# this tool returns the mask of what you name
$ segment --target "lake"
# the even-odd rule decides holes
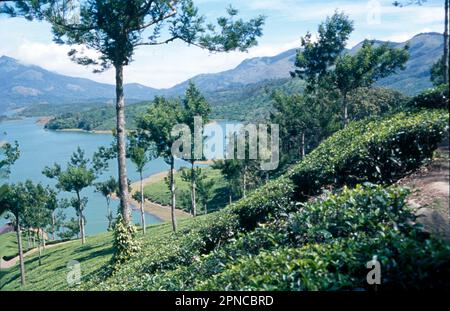
[[[11,174],[7,180],[1,182],[23,182],[27,179],[47,185],[55,186],[55,181],[47,178],[41,172],[45,166],[52,166],[54,162],[63,165],[68,162],[72,153],[76,150],[78,146],[84,149],[87,157],[92,157],[93,153],[101,146],[109,146],[112,141],[112,134],[95,134],[80,132],[60,132],[45,130],[42,125],[36,123],[37,119],[33,118],[19,120],[0,122],[0,141],[12,142],[16,140],[19,141],[21,156],[11,169]],[[106,217],[106,201],[104,197],[95,191],[94,186],[83,190],[82,195],[88,197],[89,201],[85,210],[86,222],[86,235],[92,235],[106,231],[108,223]],[[169,166],[161,159],[156,159],[147,165],[143,176],[148,176],[168,170]],[[111,161],[109,170],[97,181],[104,180],[112,176],[117,177],[117,161]],[[139,180],[139,175],[130,161],[127,165],[128,176],[133,182]],[[146,218],[147,224],[156,224],[162,221],[147,213]],[[140,216],[138,211],[132,211],[133,221],[139,224]],[[72,207],[65,211],[68,218],[76,216]],[[185,161],[176,161],[176,167],[187,166]],[[114,210],[118,207],[118,201],[114,200],[111,205]],[[71,197],[73,194],[61,193],[61,197]],[[1,216],[0,226],[8,222]]]

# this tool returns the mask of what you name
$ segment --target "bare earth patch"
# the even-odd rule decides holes
[[[146,213],[151,214],[164,221],[171,221],[171,210],[170,206],[164,206],[160,204],[146,200],[145,201],[144,208]],[[164,172],[158,173],[144,179],[143,182],[144,187],[151,184],[158,182],[162,180],[168,176],[168,171]],[[140,191],[140,181],[131,184],[130,202],[137,210],[141,204],[132,198],[132,196],[135,192]],[[190,214],[180,209],[176,209],[175,212],[177,219],[190,217]]]
[[[399,181],[399,185],[407,187],[411,189],[411,194],[408,199],[410,206],[414,208],[418,217],[418,222],[421,223],[426,231],[442,237],[450,242],[450,224],[449,201],[449,156],[448,141],[437,150],[435,157],[431,163],[413,174]]]

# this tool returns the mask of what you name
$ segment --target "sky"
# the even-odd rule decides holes
[[[224,15],[226,8],[230,5],[238,9],[241,17],[247,19],[260,15],[266,16],[266,23],[263,37],[259,39],[259,45],[244,53],[236,52],[212,54],[201,49],[178,42],[168,45],[153,47],[142,47],[137,50],[134,57],[135,61],[125,68],[125,83],[137,83],[156,88],[169,88],[199,74],[220,72],[234,68],[247,58],[266,56],[274,56],[286,50],[299,47],[301,37],[308,31],[315,33],[318,25],[336,10],[344,11],[354,21],[355,29],[348,43],[349,49],[366,38],[398,42],[406,41],[418,33],[429,32],[443,32],[444,16],[444,0],[429,0],[422,6],[413,5],[400,8],[392,6],[393,0],[359,0],[353,1],[325,0],[197,0],[195,2],[202,14],[210,21],[215,21],[217,17]],[[49,24],[42,22],[30,22],[20,18],[9,18],[2,16],[0,20],[0,55],[6,55],[17,59],[23,63],[37,65],[51,71],[66,75],[87,78],[100,82],[114,84],[114,71],[110,70],[100,74],[94,74],[91,69],[72,63],[67,56],[70,47],[53,43]]]

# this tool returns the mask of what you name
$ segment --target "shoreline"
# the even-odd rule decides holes
[[[94,134],[102,134],[100,135],[111,134],[112,136],[113,131],[109,130],[93,130],[89,131],[81,129],[73,128],[69,129],[58,129],[54,130],[48,129],[46,130],[49,130],[57,132],[79,133]]]
[[[145,199],[144,209],[145,213],[147,213],[159,219],[164,222],[168,222],[171,221],[171,213],[170,206],[165,206]],[[143,179],[143,183],[144,189],[148,185],[158,182],[164,179],[168,175],[168,171],[157,173]],[[140,191],[140,181],[136,181],[131,184],[131,189],[129,201],[132,206],[134,210],[140,211],[140,203],[132,198],[132,196],[135,192]],[[188,213],[179,209],[175,209],[175,214],[178,219],[187,218],[192,216]]]
[[[111,130],[91,130],[91,131],[75,128],[67,128],[65,129],[45,129],[48,130],[58,132],[73,132],[80,133],[99,134],[111,134],[114,132]],[[45,127],[54,117],[50,116],[42,116],[37,119],[36,124],[40,125]]]

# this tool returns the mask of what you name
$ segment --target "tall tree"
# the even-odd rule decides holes
[[[20,152],[17,140],[14,144],[6,143],[0,146],[0,180],[8,176],[9,176],[11,167],[20,157]],[[7,185],[0,185],[0,201],[2,196],[4,195],[8,189]],[[0,217],[7,209],[7,207],[3,205],[0,205]]]
[[[13,215],[17,240],[20,267],[21,283],[22,286],[26,286],[25,266],[23,254],[22,235],[21,222],[26,210],[27,195],[25,186],[20,183],[16,185],[4,185],[5,189],[3,194],[0,198],[0,206],[2,206],[4,210],[9,211]]]
[[[229,204],[233,203],[233,199],[241,197],[242,193],[242,166],[243,168],[241,161],[236,159],[232,160],[219,160],[214,162],[213,168],[220,170],[225,179],[227,183],[228,189]]]
[[[42,252],[45,248],[47,236],[45,232],[46,227],[51,224],[52,218],[52,212],[55,207],[56,199],[56,192],[47,186],[47,188],[40,184],[35,185],[30,181],[26,181],[24,185],[25,191],[24,201],[25,209],[24,217],[26,222],[31,229],[35,230],[38,240],[39,261],[39,265],[41,265]]]
[[[197,154],[196,149],[201,150],[200,146],[196,146],[196,142],[203,145],[203,136],[200,131],[200,137],[194,137],[198,134],[196,130],[201,130],[195,128],[195,117],[201,118],[202,124],[207,124],[209,121],[209,115],[211,112],[211,107],[199,90],[191,80],[185,93],[185,97],[183,101],[185,113],[185,122],[189,127],[193,136],[192,143],[191,154],[188,160],[191,164],[191,167],[190,171],[191,175],[189,179],[190,183],[191,201],[191,207],[192,215],[195,217],[197,213],[196,202],[197,202],[196,193],[196,179],[195,164],[196,160],[200,160],[203,159],[203,155],[201,151]]]
[[[146,233],[145,214],[144,206],[145,202],[144,191],[143,178],[143,174],[145,167],[149,162],[155,158],[153,145],[148,143],[144,135],[140,134],[139,131],[135,131],[129,136],[128,151],[128,156],[135,166],[138,173],[140,177],[140,192],[139,190],[140,198],[139,202],[140,204],[141,222],[143,233],[144,234]]]
[[[78,217],[82,243],[85,244],[85,218],[83,212],[87,202],[87,198],[80,197],[82,190],[92,185],[92,184],[96,177],[94,168],[92,167],[90,160],[85,158],[84,152],[79,146],[77,150],[78,151],[74,152],[64,171],[59,164],[55,164],[52,168],[47,167],[43,170],[43,174],[49,178],[57,180],[57,188],[63,191],[75,193],[76,197],[72,199],[71,203],[75,209]]]
[[[111,177],[105,181],[96,183],[96,185],[95,183],[96,191],[100,193],[105,197],[106,201],[107,212],[106,216],[108,221],[108,230],[112,230],[113,214],[110,207],[111,199],[112,195],[118,192],[119,187],[117,182],[115,178]]]
[[[89,57],[76,49],[70,50],[69,57],[79,64],[96,66],[95,72],[100,72],[114,66],[116,79],[116,106],[117,118],[116,127],[121,210],[123,221],[128,225],[130,218],[128,204],[128,191],[126,165],[125,109],[123,68],[132,62],[136,48],[144,46],[157,46],[179,40],[195,46],[216,52],[227,52],[233,50],[245,51],[257,44],[257,38],[261,36],[265,17],[260,16],[247,22],[236,18],[238,11],[231,7],[227,9],[228,16],[217,18],[217,26],[207,23],[205,17],[200,15],[192,0],[92,0],[80,1],[60,0],[20,1],[7,1],[1,6],[0,11],[11,16],[23,16],[28,19],[36,18],[50,22],[54,36],[55,42],[63,44],[80,45],[88,49],[96,51],[99,55],[97,59]]]
[[[375,47],[373,43],[366,40],[355,55],[347,54],[344,50],[350,35],[354,31],[353,22],[345,14],[336,12],[333,16],[327,18],[325,22],[319,25],[317,41],[313,39],[309,32],[302,40],[303,49],[297,53],[296,70],[290,75],[305,79],[307,84],[307,95],[318,96],[318,89],[335,89],[339,92],[344,124],[345,126],[349,123],[348,106],[348,97],[350,93],[361,87],[368,87],[378,80],[394,73],[399,69],[403,69],[408,58],[407,46],[403,49],[395,49],[386,44]]]
[[[351,93],[360,88],[372,86],[378,80],[386,77],[394,73],[398,70],[404,70],[406,62],[409,59],[408,46],[402,49],[397,49],[390,47],[388,43],[375,47],[373,42],[365,40],[362,46],[355,55],[345,54],[339,56],[336,60],[335,67],[331,74],[331,80],[339,92],[341,97],[343,113],[344,125],[348,124],[350,118],[348,112],[348,98]]]
[[[214,190],[213,188],[215,181],[211,179],[209,181],[207,178],[207,174],[206,174],[200,169],[199,168],[200,171],[197,178],[197,186],[199,197],[199,201],[203,207],[204,211],[204,215],[208,213],[208,202],[210,201],[214,194]]]
[[[5,143],[0,146],[0,154],[2,158],[0,160],[0,177],[5,177],[9,175],[11,166],[19,159],[20,155],[19,145],[17,141],[13,143],[15,144]]]
[[[176,231],[177,227],[175,211],[176,207],[175,178],[174,180],[175,166],[175,159],[172,153],[172,145],[179,137],[173,137],[171,132],[174,126],[184,122],[184,116],[182,107],[178,101],[169,101],[162,97],[156,97],[153,104],[150,107],[147,112],[139,117],[137,121],[137,126],[140,131],[142,131],[142,135],[146,135],[145,138],[150,144],[154,144],[156,153],[158,156],[163,157],[165,162],[170,165],[169,180],[171,196],[171,217],[173,230]]]
[[[299,94],[287,95],[280,92],[276,92],[273,97],[274,99],[274,110],[271,115],[272,123],[279,124],[281,129],[281,140],[283,143],[282,148],[285,154],[291,154],[293,159],[297,160],[304,157],[306,155],[307,145],[312,139],[314,135],[317,135],[319,131],[319,126],[318,121],[321,116],[317,105],[311,101],[306,101],[304,94]]]
[[[298,50],[295,63],[296,69],[291,74],[292,77],[298,77],[307,81],[306,90],[311,93],[315,93],[321,82],[335,62],[338,57],[344,50],[350,35],[354,29],[353,23],[348,16],[341,12],[335,12],[331,17],[327,17],[326,21],[319,25],[317,38],[313,38],[312,34],[309,31],[305,36],[301,38],[301,49]]]
[[[444,52],[443,56],[444,68],[444,83],[447,84],[449,83],[450,68],[449,63],[449,52],[450,46],[449,29],[450,25],[449,24],[449,4],[450,0],[445,0],[445,16],[444,20],[445,24],[444,35]]]

